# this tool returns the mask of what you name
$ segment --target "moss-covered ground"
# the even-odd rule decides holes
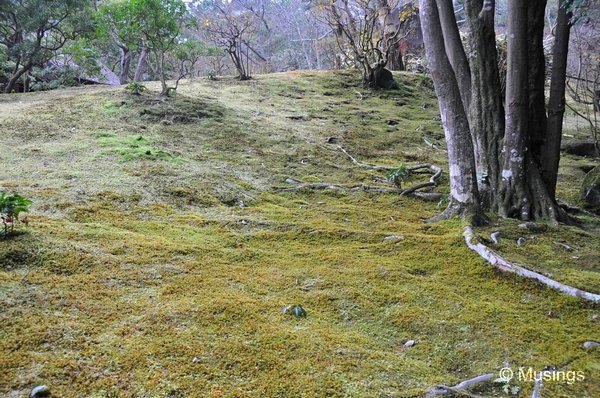
[[[46,383],[58,397],[418,397],[434,385],[454,383],[507,366],[540,369],[551,367],[584,372],[585,380],[544,382],[543,397],[600,397],[600,350],[582,348],[583,341],[600,340],[599,307],[560,294],[523,279],[499,273],[464,246],[461,222],[423,223],[445,205],[390,194],[331,191],[291,190],[288,178],[305,182],[329,182],[341,185],[382,184],[385,173],[358,168],[325,139],[332,136],[359,160],[390,165],[433,162],[447,168],[443,134],[430,81],[418,75],[398,74],[399,88],[381,93],[364,90],[352,72],[300,72],[260,76],[248,82],[195,80],[183,83],[174,100],[156,100],[157,85],[149,84],[150,92],[138,98],[119,88],[92,87],[0,97],[0,189],[22,193],[34,201],[26,232],[0,243],[0,396],[25,397],[33,386]],[[597,220],[587,217],[583,228],[551,227],[536,233],[520,229],[514,221],[497,221],[478,232],[485,238],[492,230],[502,231],[498,250],[511,259],[577,287],[600,293],[600,234]],[[579,164],[591,161],[566,156],[561,169],[560,196],[569,202],[578,204]],[[308,312],[305,319],[280,314],[286,305],[300,305]],[[475,391],[484,396],[504,396],[500,385],[488,384]],[[512,380],[528,397],[534,383]],[[514,242],[521,236],[527,239],[522,247]],[[416,342],[410,349],[403,346],[408,339]]]

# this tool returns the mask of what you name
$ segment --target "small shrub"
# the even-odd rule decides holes
[[[217,75],[216,71],[211,69],[207,71],[207,75],[208,79],[214,81],[218,79],[216,77]]]
[[[408,180],[411,176],[411,170],[407,167],[402,164],[399,168],[388,171],[387,177],[388,181],[394,183],[400,190],[402,187],[402,181]]]
[[[130,91],[132,94],[137,95],[141,95],[141,93],[147,90],[146,86],[141,83],[136,81],[131,81],[126,87],[126,89]]]
[[[27,219],[20,221],[18,217],[20,213],[29,211],[29,206],[32,202],[32,201],[16,193],[8,195],[4,192],[0,192],[0,214],[3,224],[3,228],[0,234],[1,237],[5,237],[14,233],[15,224],[21,222],[27,225]]]

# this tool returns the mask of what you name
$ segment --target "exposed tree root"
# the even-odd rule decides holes
[[[476,238],[471,226],[466,226],[464,233],[465,241],[468,247],[477,253],[495,267],[503,271],[514,273],[521,276],[534,279],[550,287],[568,295],[578,297],[595,302],[600,302],[600,294],[596,294],[578,289],[561,283],[543,275],[527,269],[519,265],[508,262],[497,253],[481,243],[476,242]]]
[[[401,195],[405,194],[417,197],[424,200],[437,202],[441,200],[443,196],[441,193],[429,192],[406,192],[407,190],[400,189],[392,187],[381,186],[363,185],[363,184],[356,186],[341,186],[328,183],[308,183],[306,184],[301,184],[293,187],[279,188],[280,190],[285,191],[308,189],[326,189],[340,191],[362,191],[386,193],[397,193]]]
[[[407,167],[410,172],[423,169],[428,169],[434,174],[430,177],[429,181],[420,183],[408,188],[404,189],[399,188],[396,190],[401,196],[411,194],[420,189],[428,187],[436,186],[438,180],[442,174],[442,169],[438,166],[428,163]],[[395,170],[399,167],[376,165],[368,164],[359,161],[350,154],[341,146],[337,145],[336,148],[342,152],[357,166],[374,170]]]
[[[478,226],[487,224],[488,221],[483,212],[477,210],[476,206],[473,204],[467,204],[458,202],[451,196],[450,196],[448,205],[442,213],[428,219],[426,222],[433,223],[454,218],[459,218],[465,220],[472,225]]]
[[[466,389],[472,385],[489,381],[494,377],[494,374],[491,373],[487,374],[481,375],[474,378],[463,381],[459,383],[454,386],[447,386],[443,385],[437,386],[427,392],[425,396],[426,398],[430,398],[451,393],[459,394],[470,397],[478,397],[480,396],[469,393]]]

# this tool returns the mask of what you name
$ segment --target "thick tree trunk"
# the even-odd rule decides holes
[[[472,88],[469,118],[475,149],[478,187],[481,198],[485,206],[493,209],[497,208],[497,193],[496,189],[500,180],[499,146],[504,132],[504,111],[501,94],[501,86],[498,65],[498,59],[494,26],[494,18],[495,2],[491,0],[465,0],[466,17],[469,30],[469,54]]]
[[[527,51],[527,3],[520,0],[509,0],[508,15],[507,38],[508,44],[507,65],[505,133],[503,150],[504,160],[500,190],[501,201],[499,211],[502,216],[529,219],[530,215],[529,204],[530,200],[525,186],[527,179],[526,157],[527,120],[528,98],[527,91],[528,75],[527,68],[528,64]]]
[[[543,68],[539,67],[539,49],[531,47],[541,44],[528,35],[533,31],[537,31],[539,19],[543,19],[544,13],[532,12],[530,3],[519,0],[510,0],[508,7],[508,26],[507,31],[508,43],[506,97],[506,127],[502,152],[503,156],[503,166],[499,188],[499,204],[498,211],[501,216],[527,220],[536,219],[550,219],[554,221],[569,221],[567,217],[557,204],[553,196],[549,194],[545,184],[542,180],[539,168],[539,161],[531,145],[537,138],[537,128],[532,127],[529,120],[542,120],[545,115],[531,114],[545,111],[539,108],[539,96],[537,84],[539,78],[531,75],[532,71],[543,74]],[[539,6],[546,1],[537,2]]]
[[[134,81],[138,82],[142,80],[144,69],[144,67],[148,51],[147,48],[144,47],[141,51],[138,58],[136,66],[136,70],[134,76]]]
[[[546,140],[542,152],[542,176],[547,187],[549,194],[555,197],[558,170],[560,157],[560,150],[562,134],[563,117],[565,110],[565,86],[569,38],[570,34],[572,13],[568,9],[574,0],[560,0],[555,31],[555,39],[553,51],[550,91],[548,106],[548,114]]]
[[[541,156],[541,150],[545,140],[546,133],[547,119],[545,109],[545,81],[546,81],[544,48],[543,46],[546,0],[527,0],[527,33],[528,45],[527,49],[528,65],[527,69],[528,73],[528,108],[527,119],[528,123],[527,127],[530,138],[526,144],[531,152],[531,156],[539,165]]]
[[[121,86],[128,83],[129,78],[129,74],[131,62],[131,52],[129,48],[125,47],[121,47],[120,72],[119,78]]]
[[[478,223],[482,222],[484,218],[480,209],[477,185],[473,145],[466,113],[460,95],[456,77],[446,54],[444,40],[435,0],[420,0],[420,18],[427,57],[440,107],[440,111],[448,148],[450,183],[450,196],[449,205],[445,212],[434,219],[440,219],[455,215],[470,218],[471,222]]]

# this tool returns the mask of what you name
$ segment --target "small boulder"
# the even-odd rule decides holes
[[[40,385],[33,388],[29,396],[31,398],[42,398],[49,397],[51,396],[51,392],[48,386],[44,385]]]
[[[594,141],[580,140],[571,141],[565,142],[561,145],[561,151],[569,154],[586,157],[595,157],[599,156]]]
[[[519,237],[516,242],[518,246],[522,246],[524,245],[526,241],[525,238],[521,237]]]
[[[415,345],[415,341],[413,340],[409,340],[403,344],[404,348],[410,348],[414,346]]]
[[[600,166],[596,166],[596,167],[586,174],[582,186],[581,194],[587,208],[591,210],[596,212],[600,211]]]
[[[583,347],[587,349],[591,348],[598,347],[600,346],[600,343],[595,341],[587,341],[583,343]]]
[[[534,222],[526,222],[518,225],[519,228],[522,228],[527,229],[533,232],[543,232],[547,230],[547,226],[543,224],[538,224]]]
[[[387,89],[391,89],[394,85],[394,80],[393,75],[389,70],[385,68],[380,68],[375,74],[375,85],[380,88]]]

